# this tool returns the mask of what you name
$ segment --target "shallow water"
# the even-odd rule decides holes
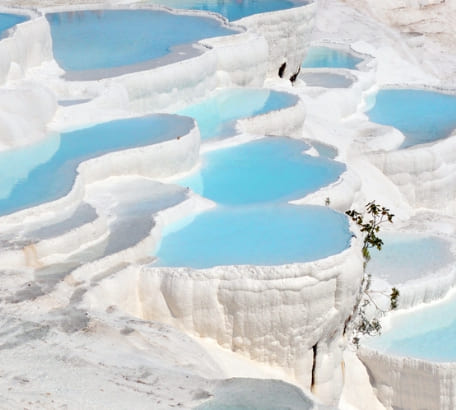
[[[28,16],[14,14],[4,13],[0,13],[0,38],[1,38],[5,31],[14,26],[25,21],[29,20]]]
[[[207,152],[203,157],[203,165],[199,171],[179,181],[180,185],[189,187],[198,194],[222,204],[235,205],[257,203],[268,201],[287,200],[296,199],[336,181],[345,169],[344,164],[321,157],[314,157],[301,153],[310,147],[306,144],[297,140],[286,138],[273,137],[261,139],[227,148]]]
[[[292,8],[301,5],[308,3],[301,1],[275,0],[194,0],[148,0],[147,4],[159,4],[175,8],[194,10],[200,10],[213,12],[221,14],[230,21],[236,20],[255,14]]]
[[[0,185],[0,215],[14,212],[26,208],[57,199],[69,193],[75,180],[77,166],[84,161],[111,152],[158,143],[182,134],[190,130],[194,122],[189,118],[179,117],[172,115],[154,115],[145,117],[114,121],[100,124],[87,128],[61,134],[31,146],[0,153],[0,174],[2,178]]]
[[[307,72],[300,74],[300,78],[305,82],[307,86],[317,87],[332,88],[348,88],[353,84],[353,80],[343,75],[336,74],[332,73],[313,73]]]
[[[456,95],[445,94],[431,91],[408,89],[383,89],[378,92],[375,98],[375,105],[366,113],[371,121],[376,122],[380,124],[392,126],[400,130],[406,136],[401,148],[405,148],[424,143],[435,141],[449,136],[456,127]]]
[[[391,320],[391,327],[380,336],[370,339],[366,342],[368,346],[390,354],[405,356],[440,362],[451,361],[456,361],[456,295],[442,302],[426,305],[404,314],[398,315]]]
[[[368,271],[373,275],[385,279],[390,283],[394,285],[410,280],[416,279],[426,275],[429,275],[450,264],[454,259],[449,247],[449,243],[441,238],[417,235],[397,234],[386,234],[382,236],[384,243],[381,251],[371,250],[372,257],[367,266]]]
[[[311,409],[318,410],[319,407],[297,387],[278,380],[264,379],[233,378],[220,381],[212,397],[206,402],[196,407],[196,410],[309,410]]]
[[[320,156],[330,159],[334,159],[337,157],[338,153],[337,149],[334,147],[320,142],[314,141],[311,142],[312,145],[317,151]]]
[[[212,138],[232,135],[235,133],[234,128],[235,121],[242,118],[251,117],[295,105],[298,101],[298,97],[287,93],[279,92],[266,89],[240,89],[226,89],[219,92],[214,96],[199,103],[188,107],[180,111],[179,114],[192,117],[197,121],[200,131],[202,141],[207,140]]]
[[[89,11],[82,11],[51,13],[46,15],[51,27],[54,56],[61,67],[68,71],[76,71],[102,69],[131,65],[162,57],[170,53],[173,46],[190,43],[206,38],[232,34],[236,32],[223,26],[216,19],[203,17],[178,15],[163,11],[151,10],[103,10]]]
[[[358,64],[364,60],[357,57],[350,53],[327,47],[310,47],[302,64],[302,68],[339,68],[356,69],[357,64]]]
[[[340,252],[349,246],[351,236],[347,220],[344,215],[335,212],[326,207],[296,206],[285,204],[275,204],[250,207],[219,207],[167,226],[156,254],[158,258],[157,266],[186,266],[196,268],[206,268],[222,265],[250,264],[259,265],[277,265],[296,262],[304,262],[323,258]]]

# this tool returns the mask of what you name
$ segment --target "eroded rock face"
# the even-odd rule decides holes
[[[456,137],[452,136],[446,139],[422,146],[417,146],[412,150],[397,150],[389,152],[376,152],[368,155],[369,159],[386,175],[390,178],[414,207],[424,207],[432,209],[443,209],[450,215],[456,215],[456,174],[454,170],[456,166],[456,155],[455,151]]]
[[[269,47],[268,68],[267,75],[271,77],[277,76],[278,70],[282,67],[281,73],[283,77],[288,78],[297,72],[301,65],[310,43],[316,9],[316,3],[310,3],[310,4],[290,9],[250,16],[237,21],[237,23],[248,28],[248,30],[262,35],[267,41]],[[283,67],[284,62],[287,64]]]
[[[434,363],[408,357],[394,357],[364,348],[360,352],[359,357],[368,370],[371,384],[376,390],[378,398],[386,408],[418,408],[441,409],[453,409],[456,404],[456,398],[454,384],[456,377],[456,367],[454,363]]]
[[[254,360],[283,368],[298,380],[301,386],[313,391],[320,398],[329,403],[335,403],[338,399],[342,385],[342,352],[344,345],[343,331],[344,323],[352,308],[362,272],[360,253],[356,242],[352,247],[340,254],[316,262],[269,267],[249,266],[224,266],[201,270],[141,267],[131,267],[101,282],[98,287],[86,295],[85,302],[90,309],[104,309],[110,305],[115,305],[129,313],[142,319],[163,321],[200,337],[213,339],[222,346],[245,355]]]

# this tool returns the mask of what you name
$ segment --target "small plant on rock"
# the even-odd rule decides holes
[[[383,241],[378,235],[381,225],[385,223],[392,223],[394,215],[388,208],[379,205],[372,201],[365,206],[365,214],[361,213],[355,210],[349,210],[345,212],[360,228],[361,233],[364,235],[362,251],[364,272],[356,302],[352,313],[348,318],[345,324],[344,334],[348,332],[353,334],[352,342],[358,347],[359,345],[360,335],[377,335],[381,333],[381,325],[379,319],[385,312],[376,304],[371,295],[370,289],[371,281],[371,275],[365,271],[367,264],[371,258],[370,249],[375,248],[380,251],[383,245]],[[390,296],[390,309],[392,310],[398,307],[399,290],[393,287]]]

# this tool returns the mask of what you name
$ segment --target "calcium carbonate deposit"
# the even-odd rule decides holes
[[[385,1],[367,0],[143,0],[2,0],[0,12],[0,408],[11,409],[295,409],[455,409],[456,389],[454,286],[456,282],[456,49],[456,0],[420,0]],[[388,207],[396,216],[380,233],[386,243],[364,268],[371,277],[371,301],[386,312],[381,316],[382,336],[361,338],[359,349],[352,342],[349,330],[363,275],[363,232],[343,214],[348,209],[362,210],[370,200]],[[389,312],[389,294],[393,285],[400,293],[397,311]]]

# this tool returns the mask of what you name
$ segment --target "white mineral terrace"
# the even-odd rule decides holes
[[[31,18],[11,29],[0,41],[0,155],[44,140],[48,136],[104,122],[159,113],[172,114],[225,88],[263,87],[300,97],[293,106],[237,121],[234,139],[202,143],[196,122],[189,120],[176,136],[152,145],[116,151],[80,163],[70,192],[55,200],[0,216],[0,408],[139,409],[197,408],[222,409],[224,404],[265,408],[415,409],[451,409],[456,407],[456,364],[389,356],[364,346],[357,352],[344,335],[344,325],[353,308],[363,272],[361,232],[353,225],[350,246],[339,254],[309,262],[274,266],[234,265],[202,269],[154,267],[153,254],[167,224],[214,207],[213,202],[171,182],[200,166],[202,153],[227,145],[241,143],[272,135],[301,139],[309,144],[308,154],[318,156],[322,146],[334,151],[346,169],[336,182],[296,200],[295,204],[327,205],[340,212],[361,208],[372,199],[392,210],[396,221],[386,229],[390,237],[402,233],[440,238],[447,244],[448,263],[430,270],[394,276],[392,270],[373,278],[373,290],[386,293],[394,284],[400,291],[399,309],[412,309],[445,297],[456,281],[456,135],[407,149],[398,149],[405,137],[398,129],[370,122],[365,112],[373,94],[382,88],[427,88],[456,94],[455,0],[433,1],[321,0],[294,8],[249,16],[232,23],[212,14],[220,24],[238,28],[238,33],[175,48],[167,57],[116,71],[98,70],[89,75],[66,73],[53,57],[51,30],[44,12],[89,9],[164,9],[144,1],[38,0],[2,0],[0,12],[26,14]],[[288,79],[297,72],[311,44],[352,52],[363,59],[356,70],[342,68],[308,69],[292,84]],[[46,161],[57,148],[51,140],[34,164]],[[333,78],[341,87],[324,87],[314,82]],[[180,10],[175,13],[201,16],[205,12]],[[382,306],[389,301],[380,296],[377,302]]]

